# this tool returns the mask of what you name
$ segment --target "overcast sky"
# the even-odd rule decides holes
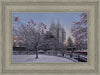
[[[38,23],[42,22],[47,25],[47,28],[48,30],[52,22],[53,19],[56,25],[57,23],[58,16],[59,18],[60,24],[63,26],[66,32],[66,40],[69,36],[72,37],[71,30],[71,28],[73,21],[79,21],[80,19],[80,14],[82,13],[20,13],[16,12],[18,13],[13,13],[13,19],[15,17],[19,17],[22,23],[27,24],[27,22],[31,20],[32,18],[36,24],[40,24]]]

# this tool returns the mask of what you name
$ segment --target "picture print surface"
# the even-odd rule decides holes
[[[78,12],[74,13],[75,12],[67,13],[35,13],[15,12],[11,15],[13,15],[13,49],[12,62],[15,63],[52,63],[70,63],[83,62],[87,62],[88,58],[87,60],[87,25],[88,21],[87,20],[87,13]]]

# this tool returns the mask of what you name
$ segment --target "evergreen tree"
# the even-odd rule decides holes
[[[67,41],[67,50],[69,50],[73,52],[75,49],[74,44],[70,36]]]
[[[73,47],[73,43],[71,37],[68,37],[67,44],[68,47]]]

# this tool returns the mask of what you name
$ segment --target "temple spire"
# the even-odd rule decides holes
[[[60,28],[61,28],[61,23],[60,25],[59,16],[57,19],[57,27]]]
[[[52,18],[51,29],[54,28],[55,28],[55,24],[53,19]]]
[[[59,15],[57,19],[57,24],[61,24],[59,22]]]

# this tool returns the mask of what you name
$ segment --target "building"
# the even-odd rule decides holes
[[[50,27],[49,32],[57,39],[58,43],[63,44],[64,44],[64,43],[66,39],[66,33],[63,27],[60,23],[59,19],[58,17],[57,24],[53,23],[55,22],[53,20],[52,23]]]

